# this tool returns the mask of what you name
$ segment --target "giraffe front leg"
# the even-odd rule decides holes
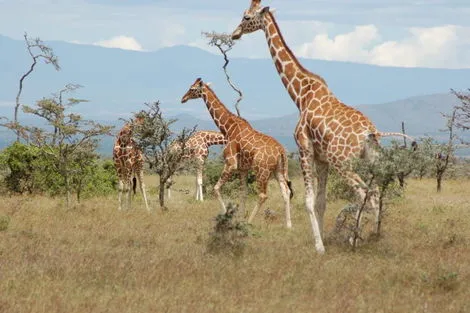
[[[203,191],[202,187],[203,183],[203,171],[201,167],[200,166],[197,170],[196,185],[197,194],[196,195],[196,200],[203,201],[204,201],[203,196]]]
[[[132,196],[131,191],[131,184],[132,184],[131,180],[127,180],[127,182],[123,185],[125,186],[124,189],[126,194],[127,200],[127,209],[130,210],[131,208],[131,200]]]
[[[313,153],[313,148],[308,138],[307,137],[301,138],[300,141],[297,136],[296,140],[299,147],[299,151],[302,171],[304,180],[306,201],[305,202],[306,210],[308,214],[311,224],[313,234],[315,242],[315,248],[318,253],[323,254],[325,251],[318,216],[317,218],[317,213],[314,208],[315,196],[313,188],[313,173],[312,169]]]
[[[232,173],[235,169],[236,167],[226,161],[226,163],[224,166],[224,168],[220,178],[214,187],[214,191],[221,205],[221,213],[224,214],[226,213],[226,207],[221,195],[220,190],[220,189],[223,185],[230,177]]]
[[[118,189],[118,210],[121,211],[122,209],[122,196],[124,189],[124,184],[122,180],[120,179],[119,178]]]
[[[149,208],[146,192],[146,187],[144,181],[143,169],[137,174],[137,179],[139,184],[140,190],[142,194],[144,200],[145,206],[147,211],[150,211],[150,206]]]

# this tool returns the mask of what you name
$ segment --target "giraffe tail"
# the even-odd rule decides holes
[[[380,132],[378,133],[380,137],[404,137],[413,142],[416,142],[416,140],[412,137],[408,135],[398,132]]]
[[[413,151],[415,151],[417,148],[418,147],[417,142],[414,138],[408,135],[398,132],[379,132],[379,135],[382,137],[393,137],[391,136],[399,137],[403,137],[411,141],[411,146]]]
[[[284,177],[287,183],[288,187],[290,191],[290,199],[292,199],[294,195],[294,191],[292,187],[292,183],[289,179],[288,174],[288,161],[286,153],[285,152],[281,154],[282,170]]]

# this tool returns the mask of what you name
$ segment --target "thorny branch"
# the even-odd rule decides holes
[[[211,32],[202,32],[202,35],[211,40],[207,43],[211,46],[216,46],[223,55],[225,63],[224,62],[223,68],[227,81],[231,87],[239,96],[235,104],[235,106],[238,116],[240,116],[239,104],[243,98],[243,95],[241,91],[232,81],[227,69],[228,65],[230,61],[227,54],[233,47],[235,45],[235,41],[232,40],[230,35],[225,33],[217,33],[213,31]]]

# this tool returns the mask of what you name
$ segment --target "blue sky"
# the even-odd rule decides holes
[[[262,4],[275,8],[278,21],[288,43],[297,55],[309,58],[346,61],[392,66],[450,68],[470,68],[470,0],[450,0],[446,1],[430,0],[412,1],[392,0],[266,0]],[[238,24],[244,10],[250,5],[248,0],[38,0],[0,0],[0,33],[19,40],[25,31],[44,40],[56,40],[136,50],[150,51],[173,45],[191,45],[212,51],[201,36],[201,31],[231,32]],[[269,58],[264,38],[260,32],[246,37],[231,51],[233,56],[256,58]]]

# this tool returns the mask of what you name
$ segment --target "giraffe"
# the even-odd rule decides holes
[[[202,188],[203,182],[203,172],[205,161],[209,154],[209,147],[213,145],[225,145],[228,141],[221,132],[205,130],[195,132],[186,143],[185,152],[182,159],[191,159],[196,161],[196,169],[197,173],[196,178],[196,200],[204,201]],[[170,149],[175,149],[177,151],[181,150],[181,145],[175,141]],[[170,190],[168,187],[168,192],[170,196]]]
[[[202,98],[206,104],[207,108],[215,123],[227,140],[227,143],[223,150],[224,160],[224,168],[220,178],[214,187],[214,191],[221,205],[222,214],[226,212],[226,208],[220,193],[220,189],[226,181],[230,178],[232,173],[239,170],[242,188],[241,201],[241,209],[244,214],[247,191],[246,183],[248,172],[251,168],[255,173],[258,189],[258,201],[248,219],[249,224],[253,221],[256,214],[267,198],[267,185],[270,175],[274,174],[279,183],[285,207],[286,224],[288,228],[292,227],[290,212],[290,199],[293,195],[288,175],[288,168],[286,152],[282,145],[273,138],[257,131],[244,119],[230,112],[218,98],[212,89],[198,77],[180,101],[184,103],[191,99]]]
[[[328,169],[331,165],[352,185],[360,198],[365,200],[368,192],[365,184],[359,176],[351,170],[349,161],[355,157],[370,159],[377,157],[380,138],[386,136],[407,136],[400,133],[382,133],[378,131],[373,123],[359,111],[343,103],[330,91],[326,82],[322,77],[309,71],[303,67],[286,43],[281,33],[272,11],[267,7],[262,7],[261,0],[251,0],[251,6],[244,12],[242,20],[237,28],[232,32],[232,39],[237,40],[246,34],[260,30],[264,32],[271,56],[282,82],[290,96],[298,108],[300,115],[294,134],[299,150],[305,188],[305,202],[306,210],[310,219],[316,249],[318,253],[323,254],[325,250],[323,242],[323,218],[326,207],[326,188],[328,176]],[[378,230],[380,219],[380,214],[377,196],[373,192],[368,202],[375,212],[376,231]]]
[[[119,193],[118,197],[119,203],[118,210],[122,210],[122,193],[125,192],[127,199],[127,206],[129,210],[131,206],[131,184],[133,185],[134,193],[135,195],[135,184],[137,179],[142,193],[146,208],[149,212],[150,208],[149,209],[143,178],[143,168],[144,162],[142,153],[132,138],[133,129],[134,125],[143,122],[142,118],[137,118],[135,122],[133,121],[126,123],[119,132],[116,138],[113,150],[113,159],[119,180]]]

